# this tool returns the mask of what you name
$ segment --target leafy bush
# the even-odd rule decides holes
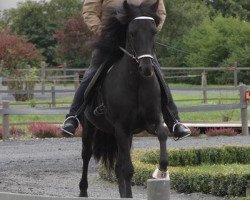
[[[44,123],[34,123],[29,125],[28,129],[34,137],[41,138],[47,138],[58,137],[62,137],[61,131],[59,127],[60,126]]]
[[[63,31],[57,32],[56,37],[59,43],[57,52],[59,57],[61,58],[61,62],[66,61],[68,67],[74,68],[85,67],[87,66],[89,62],[88,61],[90,57],[91,49],[86,44],[86,43],[90,38],[91,34],[87,27],[87,25],[85,24],[82,16],[77,16],[70,19],[65,22]]]
[[[184,36],[184,43],[188,51],[191,53],[185,56],[186,65],[190,66],[199,67],[229,67],[237,61],[239,67],[245,67],[249,66],[249,57],[250,51],[249,47],[250,43],[249,34],[250,36],[250,22],[242,21],[238,18],[230,17],[224,17],[219,15],[213,20],[206,20],[200,25],[191,30],[189,33]],[[227,83],[229,75],[233,72],[226,70],[222,72],[215,72],[212,76],[208,76],[208,82],[211,84],[218,84]],[[208,59],[201,59],[203,58],[210,58]],[[246,84],[247,84],[249,80],[247,80]]]
[[[10,129],[10,136],[13,137],[21,137],[21,136],[25,135],[25,130],[22,129],[15,126],[12,126]]]
[[[211,128],[206,131],[206,135],[211,136],[217,136],[221,135],[226,136],[233,136],[237,135],[237,131],[236,133],[235,129],[231,128]]]
[[[201,129],[192,127],[190,128],[191,132],[191,136],[199,136],[200,134],[200,130]]]
[[[11,137],[16,137],[14,138],[19,137],[20,137],[24,135],[25,133],[26,132],[22,129],[18,128],[14,126],[12,126],[9,131],[9,133]],[[0,127],[0,139],[4,138],[3,137],[3,128]]]
[[[250,178],[250,164],[243,165],[237,164],[230,164],[214,165],[210,163],[207,165],[194,166],[176,167],[169,167],[170,178],[171,182],[171,187],[179,192],[185,193],[198,192],[208,193],[213,195],[220,196],[245,196],[247,186],[247,182]],[[147,180],[151,178],[153,172],[157,166],[158,160],[153,162],[148,159],[145,159],[147,155],[156,155],[156,151],[149,151],[145,152],[137,150],[132,153],[132,158],[135,171],[132,181],[133,184],[146,186]],[[237,148],[239,154],[233,154],[232,157],[241,157],[242,160],[248,156],[249,158],[249,153],[250,147],[223,147],[222,150],[226,149],[235,153]],[[113,171],[109,172],[105,170],[104,166],[101,166],[99,170],[101,178],[114,182],[116,179],[115,175]],[[204,154],[210,154],[212,148],[210,149],[204,149]],[[237,159],[232,159],[229,163],[237,163]],[[223,162],[230,157],[226,156],[222,162]],[[185,158],[186,152],[180,157]],[[180,149],[179,154],[181,154],[184,152]],[[152,163],[146,163],[145,160],[149,161]],[[213,148],[217,150],[220,148]],[[250,163],[250,160],[247,161]]]
[[[229,146],[225,146],[223,147],[210,147],[193,149],[189,149],[173,150],[175,149],[168,150],[168,154],[169,164],[171,166],[185,166],[190,165],[213,164],[220,164],[241,163],[243,164],[250,163],[250,147]],[[154,164],[154,165],[158,163],[159,159],[159,150],[149,150],[151,151],[146,151],[142,157],[141,161],[147,163]]]
[[[1,62],[0,75],[7,77],[11,79],[8,83],[9,89],[18,90],[22,92],[22,94],[14,92],[14,97],[18,100],[25,100],[33,98],[33,95],[29,93],[34,87],[35,83],[34,79],[36,74],[35,68],[38,67],[42,58],[40,54],[34,45],[15,35],[5,32],[0,32],[0,60]],[[27,71],[23,71],[23,69],[27,69]]]
[[[208,166],[211,170],[204,169],[195,167],[187,167],[179,168],[179,167],[171,169],[170,177],[171,181],[171,187],[179,192],[189,193],[194,192],[200,192],[207,193],[218,196],[226,196],[224,195],[233,196],[244,196],[246,192],[247,182],[250,176],[250,172],[246,170],[250,165],[246,165],[246,167],[243,171],[239,170],[240,166],[239,165],[227,166],[224,165],[220,166],[216,166],[210,165]]]

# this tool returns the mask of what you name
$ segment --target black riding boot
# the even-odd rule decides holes
[[[174,135],[175,140],[178,140],[186,137],[190,135],[191,133],[190,129],[186,126],[178,121],[180,121],[180,120],[177,107],[174,102],[171,93],[170,89],[168,85],[165,81],[163,77],[162,73],[160,69],[160,65],[155,56],[155,63],[157,67],[155,67],[155,70],[157,74],[157,77],[160,83],[162,92],[162,111],[164,120],[169,129]]]
[[[98,69],[101,65],[106,59],[105,55],[100,50],[96,50],[92,53],[92,57],[91,62],[89,67],[86,71],[78,89],[77,90],[74,96],[74,98],[69,111],[69,114],[66,115],[66,118],[61,128],[65,136],[72,136],[76,133],[75,132],[79,125],[79,118],[78,120],[79,115],[78,111],[80,107],[84,104],[84,94],[89,84],[96,73]]]

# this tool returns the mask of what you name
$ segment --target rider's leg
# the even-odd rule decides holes
[[[106,58],[104,54],[99,50],[95,50],[92,55],[92,57],[91,62],[89,67],[86,71],[82,80],[76,92],[68,114],[66,115],[66,119],[62,126],[62,131],[67,134],[70,135],[74,135],[75,131],[77,128],[79,124],[78,118],[75,116],[78,110],[84,102],[84,94],[89,84],[100,66],[105,60]]]
[[[161,83],[161,87],[163,92],[162,97],[163,95],[162,106],[163,117],[166,124],[171,132],[173,132],[175,138],[178,139],[180,139],[189,136],[191,133],[190,129],[184,125],[185,124],[180,123],[180,119],[178,114],[178,110],[176,104],[174,103],[172,95],[170,89],[168,85],[165,81],[163,77],[163,75],[160,69],[160,65],[157,60],[155,55],[156,72],[158,78]]]

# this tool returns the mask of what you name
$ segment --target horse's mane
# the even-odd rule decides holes
[[[130,5],[130,7],[129,12],[126,12],[124,8],[122,8],[114,10],[107,10],[106,13],[110,13],[110,16],[102,23],[102,27],[101,34],[98,40],[94,45],[94,47],[103,51],[107,53],[107,59],[109,60],[113,60],[114,62],[118,60],[123,56],[123,52],[121,51],[120,51],[119,47],[125,47],[126,41],[126,36],[128,24],[136,17],[141,16],[148,16],[154,18],[156,25],[158,26],[160,22],[160,18],[157,14],[157,13],[152,10],[151,6],[148,2],[144,2],[138,6],[134,5]]]

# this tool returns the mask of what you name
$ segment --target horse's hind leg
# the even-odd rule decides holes
[[[95,129],[93,125],[89,122],[86,119],[85,121],[85,132],[82,137],[82,151],[83,167],[82,176],[81,180],[79,184],[80,192],[80,197],[88,197],[87,188],[88,190],[88,176],[87,178],[88,171],[88,167],[90,159],[92,155],[92,145],[93,137],[95,133]]]

